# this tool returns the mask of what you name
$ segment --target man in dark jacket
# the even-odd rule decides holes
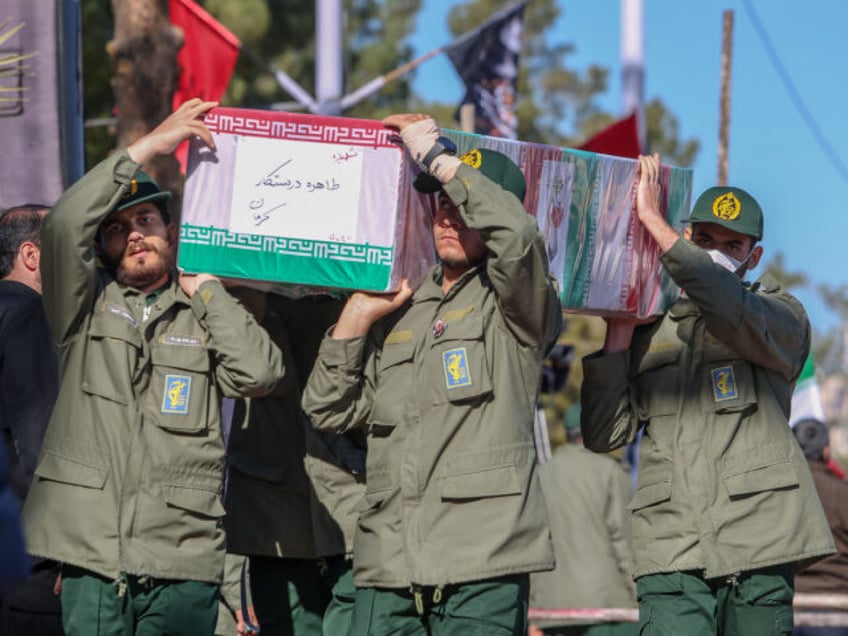
[[[56,354],[45,317],[41,296],[40,251],[40,232],[42,220],[49,208],[30,204],[7,209],[0,218],[0,425],[9,467],[10,480],[20,511],[32,480],[43,438],[56,397],[58,377]],[[62,634],[61,607],[53,588],[59,568],[52,560],[38,559],[32,563],[30,576],[24,581],[0,594],[0,633]]]
[[[228,451],[229,473],[225,500],[228,552],[249,557],[249,583],[261,633],[267,636],[297,636],[323,633],[345,635],[348,627],[344,620],[325,624],[337,581],[348,572],[351,562],[346,557],[346,543],[352,545],[352,527],[358,514],[353,510],[365,491],[365,437],[359,430],[340,435],[313,430],[301,408],[301,395],[326,330],[336,322],[344,302],[342,298],[319,294],[296,298],[242,287],[229,290],[250,310],[282,353],[287,374],[268,397],[236,401]],[[338,616],[336,601],[331,617]]]

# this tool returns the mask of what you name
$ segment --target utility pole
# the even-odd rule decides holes
[[[728,180],[729,144],[732,60],[734,11],[726,9],[723,14],[721,69],[721,85],[718,151],[718,170],[717,185],[726,187]]]
[[[642,150],[646,150],[646,137],[644,115],[644,15],[643,0],[621,0],[621,43],[622,89],[622,109],[624,114],[628,116],[635,112],[637,116],[639,145]]]

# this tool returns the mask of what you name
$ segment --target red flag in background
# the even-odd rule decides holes
[[[601,130],[581,145],[578,149],[602,154],[635,159],[641,154],[638,131],[638,123],[636,113],[632,113],[628,118],[620,120]]]
[[[219,101],[228,85],[236,63],[241,45],[237,37],[228,30],[192,0],[169,0],[169,13],[171,23],[183,29],[185,36],[185,41],[178,54],[177,61],[181,70],[179,84],[173,99],[173,109],[177,108],[187,100],[196,97],[209,101]],[[185,141],[178,148],[175,154],[180,163],[183,174],[185,170],[188,145]]]

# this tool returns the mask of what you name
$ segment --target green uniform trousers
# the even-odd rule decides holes
[[[410,590],[377,588],[356,588],[353,622],[347,636],[420,636],[526,636],[529,593],[529,575],[521,574],[438,588],[430,587],[416,588],[414,592]]]
[[[325,612],[332,598],[334,585],[345,569],[345,558],[341,555],[332,557],[315,559],[302,559],[254,556],[250,557],[250,580],[252,599],[262,636],[314,636],[321,635]],[[344,630],[335,634],[345,634]]]
[[[355,599],[355,587],[353,577],[351,560],[345,559],[340,563],[339,575],[332,589],[332,598],[325,612],[323,622],[323,636],[343,636],[349,632],[353,616]]]
[[[177,581],[127,575],[122,575],[116,582],[84,569],[65,565],[62,569],[62,584],[61,597],[63,626],[67,636],[194,636],[214,633],[219,599],[219,586],[213,583],[194,581]]]
[[[678,572],[642,576],[637,581],[640,620],[640,635],[645,636],[713,635],[732,636],[771,636],[791,634],[793,625],[794,565],[782,565],[773,567],[747,571],[731,577],[705,580],[695,572]]]

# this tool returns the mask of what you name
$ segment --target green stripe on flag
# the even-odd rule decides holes
[[[208,273],[224,277],[342,289],[354,289],[380,292],[387,291],[390,282],[394,252],[393,248],[353,244],[236,234],[222,230],[182,225],[178,254],[178,266],[184,271],[194,273]]]

